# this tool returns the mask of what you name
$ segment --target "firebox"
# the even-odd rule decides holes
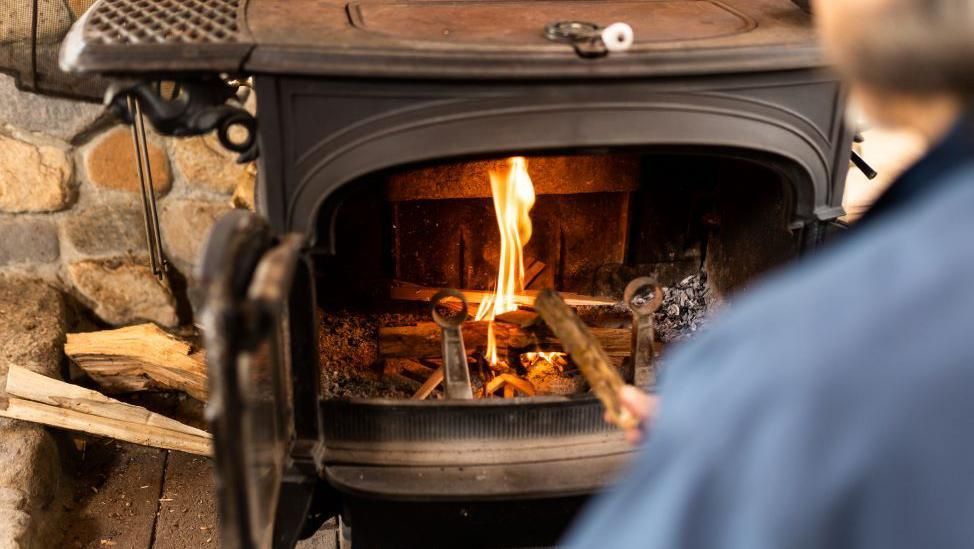
[[[588,496],[610,485],[632,454],[560,343],[531,310],[536,292],[553,287],[573,306],[625,379],[652,388],[656,374],[666,370],[666,346],[694,336],[732,293],[746,288],[756,277],[820,244],[840,208],[853,131],[844,120],[844,90],[823,66],[804,3],[781,0],[288,0],[166,0],[100,0],[72,30],[61,53],[65,68],[113,77],[109,101],[126,121],[146,116],[160,133],[186,136],[215,130],[225,146],[259,162],[256,214],[237,210],[218,222],[210,235],[198,279],[207,292],[203,318],[211,385],[207,412],[213,428],[223,544],[229,547],[290,547],[336,515],[355,547],[533,547],[554,545]],[[656,312],[636,312],[626,288],[639,279],[653,288]],[[240,88],[254,87],[257,118],[234,103]]]

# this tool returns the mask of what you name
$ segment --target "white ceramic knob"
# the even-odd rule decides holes
[[[607,50],[611,52],[620,52],[628,50],[632,46],[634,39],[634,33],[632,27],[626,23],[618,22],[605,27],[601,33],[601,37]]]

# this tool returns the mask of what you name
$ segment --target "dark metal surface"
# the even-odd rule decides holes
[[[593,58],[605,56],[611,51],[624,51],[630,47],[633,39],[633,32],[631,27],[624,23],[614,23],[615,32],[610,28],[608,30],[593,23],[577,21],[560,21],[548,24],[545,28],[545,37],[551,41],[571,44],[578,55],[584,58]]]
[[[574,398],[493,399],[470,401],[331,400],[323,403],[326,479],[342,492],[375,498],[484,500],[502,498],[536,498],[591,493],[605,486],[634,453],[619,431],[604,423],[602,403],[590,395]]]
[[[84,29],[84,40],[89,43],[103,45],[122,45],[192,43],[202,44],[236,42],[240,31],[237,19],[237,14],[242,0],[113,0],[97,3],[87,17]]]
[[[214,455],[220,516],[221,546],[236,549],[291,547],[303,521],[291,516],[281,517],[300,508],[303,518],[310,508],[317,489],[313,481],[320,473],[319,445],[321,437],[317,409],[308,417],[307,399],[317,400],[316,386],[298,388],[295,384],[318,380],[309,371],[293,372],[294,341],[303,361],[316,349],[308,348],[307,334],[318,331],[313,319],[303,315],[312,308],[309,301],[292,316],[289,303],[309,296],[309,290],[294,284],[309,283],[312,278],[302,257],[304,237],[291,234],[275,245],[268,226],[253,214],[234,211],[217,222],[207,242],[200,277],[208,296],[202,316],[209,366],[210,398],[205,411],[214,436]]]
[[[441,290],[430,299],[431,305],[432,317],[441,330],[442,351],[444,374],[443,383],[446,396],[450,399],[472,399],[473,395],[461,328],[462,324],[468,318],[468,303],[462,292],[454,289]],[[458,300],[460,304],[460,310],[454,314],[449,316],[441,313],[440,308],[446,305],[448,299]]]
[[[656,373],[653,367],[655,335],[654,324],[654,314],[660,307],[663,297],[663,292],[655,279],[648,277],[640,277],[630,282],[625,289],[623,299],[633,314],[632,331],[632,351],[629,359],[632,367],[632,377],[629,381],[640,387],[648,388],[655,384]]]
[[[243,17],[246,0],[99,0],[74,26],[62,45],[60,67],[69,72],[92,72],[138,74],[159,72],[214,71],[236,72],[252,46]]]
[[[168,262],[163,251],[162,239],[155,192],[152,176],[152,172],[144,119],[139,100],[130,95],[127,102],[128,113],[132,121],[131,125],[137,173],[139,178],[142,203],[144,224],[151,271],[158,280],[164,281],[168,270]]]
[[[348,3],[344,0],[240,0],[100,0],[91,14],[69,37],[61,62],[72,71],[95,71],[130,74],[203,70],[322,75],[356,75],[374,77],[505,78],[547,78],[699,74],[807,68],[823,65],[808,15],[789,0],[489,0],[446,2],[426,0],[364,0]],[[603,27],[619,21],[632,26],[636,40],[629,51],[595,60],[579,58],[572,44],[554,44],[544,37],[545,26],[558,21],[587,21]],[[175,12],[150,8],[155,5],[173,5]],[[142,7],[135,16],[122,9],[137,5]]]
[[[649,0],[610,1],[532,0],[449,2],[423,1],[363,0],[347,4],[344,0],[291,0],[284,6],[274,0],[252,0],[247,16],[258,45],[246,65],[250,71],[281,73],[483,78],[535,78],[689,74],[804,68],[822,65],[808,15],[788,0],[661,1]],[[629,52],[593,60],[579,58],[571,44],[554,44],[545,39],[543,30],[549,23],[566,20],[587,21],[600,25],[623,21],[633,27],[636,41]],[[308,15],[296,22],[295,14]]]
[[[238,162],[242,163],[252,161],[258,156],[257,119],[243,108],[232,104],[239,90],[239,86],[233,85],[212,74],[207,77],[187,78],[179,81],[179,94],[172,98],[163,97],[159,85],[145,81],[130,82],[117,80],[108,90],[108,102],[112,109],[123,121],[131,123],[135,120],[130,113],[129,104],[133,98],[145,116],[149,118],[158,133],[180,137],[200,135],[215,131],[218,139],[225,148],[239,154]],[[244,132],[243,139],[234,139],[231,134],[232,128],[241,128]]]
[[[527,548],[536,549],[557,547],[566,529],[588,498],[580,496],[531,500],[497,501],[438,501],[434,502],[377,500],[364,497],[346,496],[343,515],[344,525],[351,530],[351,546],[357,549],[446,549]]]
[[[465,500],[469,501],[531,499],[592,494],[609,486],[629,461],[633,454],[617,452],[583,458],[488,465],[384,466],[352,465],[326,465],[326,480],[341,492],[365,497],[398,500]]]
[[[559,439],[567,437],[614,434],[614,428],[603,421],[604,410],[598,400],[590,395],[571,399],[560,397],[540,397],[529,399],[487,399],[463,401],[357,400],[352,401],[330,400],[322,403],[325,439],[332,450],[338,444],[367,442],[398,443],[434,443],[444,441],[538,441],[542,439]]]
[[[412,82],[256,77],[263,162],[258,185],[259,207],[279,232],[315,232],[316,246],[333,252],[335,214],[348,184],[364,176],[420,163],[468,158],[540,154],[562,151],[646,150],[662,147],[680,147],[753,160],[777,170],[790,188],[788,208],[794,224],[832,219],[843,214],[841,206],[851,135],[844,121],[844,92],[832,75],[822,71],[789,71],[700,78],[646,79],[633,81],[460,83],[446,81]]]
[[[234,549],[248,549],[257,547],[253,532],[267,529],[267,524],[254,524],[249,505],[252,500],[246,456],[254,449],[247,447],[239,414],[243,406],[237,362],[244,345],[241,335],[245,331],[237,308],[244,300],[252,273],[261,256],[271,243],[268,227],[256,218],[243,212],[234,212],[216,223],[207,244],[199,275],[208,296],[202,320],[205,330],[210,398],[207,404],[206,413],[214,439],[214,455],[217,496],[219,507],[221,544]],[[275,441],[267,441],[272,447]]]

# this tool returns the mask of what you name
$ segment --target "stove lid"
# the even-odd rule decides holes
[[[664,75],[806,68],[822,64],[808,15],[791,0],[290,0],[165,0],[156,3],[138,0],[100,0],[74,28],[62,50],[62,65],[73,71],[129,73],[200,71],[439,78],[530,78]],[[633,31],[632,46],[625,51],[606,53],[600,42],[583,41],[580,47],[556,39],[555,23],[578,23],[575,29],[597,29],[619,22],[626,23]]]

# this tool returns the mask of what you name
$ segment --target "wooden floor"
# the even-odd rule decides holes
[[[76,438],[77,451],[69,459],[75,471],[73,495],[69,504],[63,547],[81,549],[115,547],[121,549],[202,549],[219,547],[212,476],[212,464],[209,459],[182,453],[159,450],[98,438]],[[298,545],[302,549],[334,549],[336,536],[334,529],[320,531],[315,537]]]

